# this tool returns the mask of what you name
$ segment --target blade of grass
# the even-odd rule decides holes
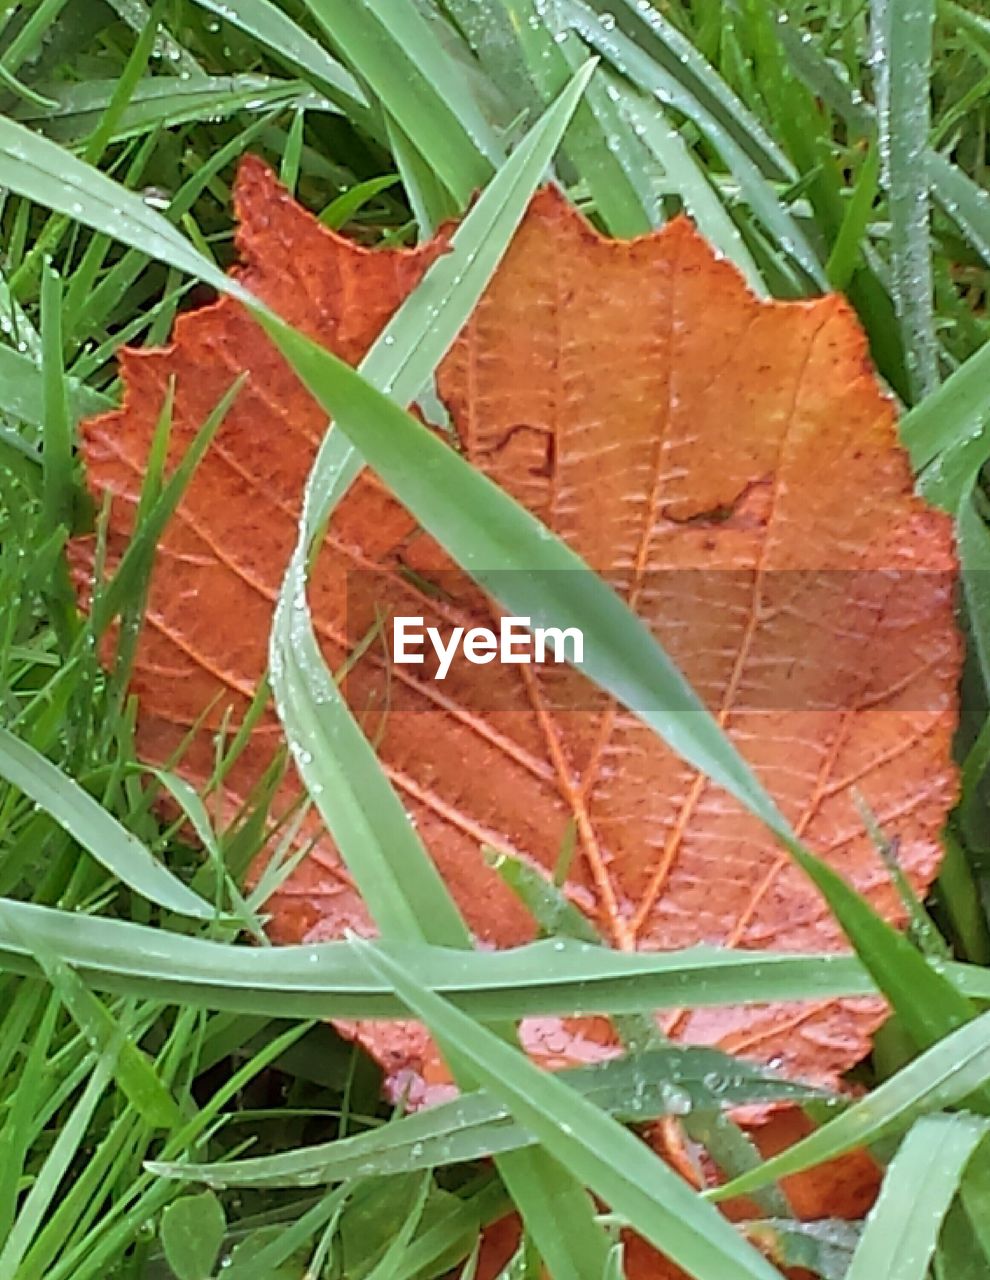
[[[128,1037],[127,1030],[88,988],[75,972],[35,939],[25,939],[53,990],[93,1048],[101,1052],[117,1047],[113,1074],[121,1090],[137,1111],[151,1126],[158,1128],[172,1128],[180,1121],[181,1114],[172,1096],[159,1078],[151,1061]]]
[[[724,1280],[726,1274],[758,1280],[780,1280],[780,1273],[742,1239],[721,1214],[709,1209],[684,1181],[632,1133],[553,1075],[543,1072],[516,1049],[417,982],[381,952],[355,938],[354,946],[365,955],[368,965],[393,987],[414,1015],[425,1021],[444,1049],[455,1053],[493,1096],[501,1098],[517,1120],[539,1140],[546,1150],[628,1220],[635,1230],[700,1280]]]
[[[791,182],[797,175],[793,165],[776,141],[691,40],[647,0],[597,0],[589,0],[589,6],[599,14],[599,21],[607,13],[622,31],[655,62],[681,81],[703,109],[734,137],[740,147],[769,177]]]
[[[964,486],[971,478],[981,458],[978,454],[963,475],[956,471],[953,486],[944,485],[945,458],[974,443],[984,458],[990,448],[983,445],[982,434],[990,414],[990,346],[985,346],[961,365],[933,392],[907,413],[901,421],[901,435],[909,451],[914,469],[920,473],[919,486],[928,499],[954,512],[962,496]]]
[[[871,1210],[845,1280],[925,1280],[943,1220],[962,1179],[968,1161],[990,1127],[986,1120],[964,1115],[923,1117],[912,1127],[887,1170],[877,1203]]]
[[[67,533],[72,526],[74,484],[73,479],[73,443],[62,357],[61,303],[62,297],[61,282],[50,265],[46,265],[42,279],[41,302],[42,309],[43,447],[43,500],[46,523],[53,529],[61,526]]]
[[[78,160],[62,147],[7,118],[0,118],[0,165],[5,183],[22,195],[126,243],[150,257],[156,257],[224,292],[231,292],[248,305],[251,296],[195,250],[188,240],[133,192],[129,192],[102,173]]]
[[[835,954],[793,956],[777,953],[728,953],[700,948],[668,953],[627,953],[556,939],[492,954],[410,944],[381,944],[431,989],[436,989],[479,1018],[501,1022],[539,1013],[621,1013],[689,1005],[698,1007],[871,995],[878,990],[859,960]],[[7,971],[37,973],[24,937],[36,937],[95,988],[270,1016],[397,1018],[402,1008],[369,973],[346,942],[261,950],[172,933],[148,926],[2,898],[0,902],[0,962]],[[939,967],[957,990],[972,998],[990,1001],[990,975],[978,966],[948,964]]]
[[[13,118],[66,145],[91,137],[106,137],[106,146],[161,128],[171,128],[209,116],[215,121],[239,111],[261,112],[277,107],[322,111],[338,109],[328,99],[299,80],[285,80],[263,75],[245,74],[184,81],[155,76],[137,82],[130,98],[111,113],[119,80],[93,81],[57,87],[52,105],[44,110],[22,108],[11,113]]]
[[[612,234],[626,236],[645,233],[662,219],[656,193],[650,186],[662,176],[629,126],[623,121],[600,75],[594,76],[562,142],[562,154],[571,171],[584,183],[598,216]],[[530,111],[534,101],[549,104],[588,54],[574,33],[556,29],[551,10],[537,0],[498,0],[497,5],[481,7],[473,44],[482,63],[510,95],[517,111]],[[513,65],[510,79],[500,74],[504,61]],[[454,6],[458,14],[465,6]],[[498,39],[504,29],[505,42]]]
[[[196,4],[257,40],[299,73],[314,87],[324,92],[337,103],[348,117],[366,127],[371,123],[372,117],[364,92],[352,75],[290,17],[269,0],[240,0],[235,7],[224,0],[193,0]]]
[[[216,1186],[309,1186],[360,1176],[385,1176],[396,1172],[481,1159],[492,1154],[531,1144],[536,1140],[511,1118],[509,1110],[482,1090],[437,1105],[356,1136],[275,1155],[214,1164],[156,1163],[147,1166],[160,1175]],[[799,1102],[822,1096],[814,1089],[778,1078],[711,1049],[670,1047],[587,1067],[561,1071],[560,1078],[603,1110],[627,1121],[643,1122],[670,1114],[683,1114],[685,1105],[704,1110],[761,1102]]]
[[[138,893],[168,910],[197,919],[212,920],[216,914],[212,906],[192,891],[152,856],[148,849],[91,796],[43,756],[5,729],[0,727],[0,774],[20,790],[46,812],[116,878]]]
[[[45,1216],[55,1199],[72,1162],[77,1156],[98,1105],[111,1082],[119,1041],[116,1046],[108,1046],[97,1058],[91,1075],[84,1090],[68,1115],[30,1190],[22,1203],[16,1219],[0,1250],[0,1280],[15,1280],[20,1264]]]
[[[928,173],[935,199],[964,235],[973,249],[990,265],[990,194],[978,185],[960,168],[939,152],[929,151],[927,155]]]
[[[975,477],[971,477],[971,482],[960,503],[956,522],[958,551],[960,560],[962,593],[965,603],[971,649],[978,664],[985,688],[990,689],[990,532],[976,504]]]
[[[44,396],[45,386],[43,371],[30,355],[0,345],[0,413],[33,426],[42,426],[45,420]],[[87,387],[76,378],[65,377],[64,387],[72,423],[83,417],[107,411],[113,407],[113,402],[100,392]],[[20,446],[40,463],[41,456],[22,438]]]
[[[651,59],[617,27],[603,24],[596,13],[578,0],[559,0],[559,16],[570,25],[619,72],[661,103],[683,113],[693,121],[720,155],[739,185],[741,194],[757,217],[770,233],[783,254],[793,259],[819,288],[827,289],[827,281],[817,255],[802,230],[753,161],[719,120],[707,110],[691,90],[664,67]]]
[[[99,639],[114,618],[137,599],[144,600],[144,583],[154,549],[165,525],[177,506],[197,467],[244,383],[244,377],[240,377],[234,383],[197,432],[192,441],[159,493],[143,512],[140,526],[130,541],[110,582],[95,591],[87,627],[94,639]]]
[[[724,207],[702,168],[680,134],[657,108],[656,104],[630,88],[620,78],[605,74],[604,78],[622,113],[628,120],[634,131],[663,167],[666,190],[676,195],[699,229],[716,248],[740,268],[751,288],[760,296],[766,296],[766,286],[741,233]]]
[[[990,1074],[990,1014],[984,1014],[942,1039],[844,1112],[778,1155],[769,1159],[758,1169],[707,1193],[712,1199],[725,1200],[801,1170],[807,1169],[907,1126],[920,1115],[957,1105],[984,1084]]]
[[[305,0],[312,15],[392,117],[400,123],[409,140],[464,209],[474,191],[489,179],[501,155],[501,146],[479,110],[474,106],[465,76],[432,35],[425,22],[407,0],[390,0],[387,10],[372,0]]]
[[[373,749],[348,710],[321,656],[306,600],[306,575],[311,545],[364,462],[341,433],[330,432],[324,440],[306,488],[298,545],[286,572],[273,624],[270,656],[273,691],[297,766],[339,848],[356,850],[351,870],[383,934],[390,937],[417,938],[468,946],[469,936],[448,892],[392,788],[385,781]],[[547,165],[588,78],[586,70],[513,153],[455,235],[451,254],[441,258],[386,328],[361,368],[398,400],[415,398],[475,303],[519,223],[531,193]],[[411,333],[417,339],[411,348],[406,336]]]
[[[860,171],[825,268],[831,286],[838,291],[846,290],[862,260],[860,246],[866,235],[878,189],[880,153],[876,145],[872,145]]]
[[[874,42],[873,59],[875,92],[877,101],[882,184],[886,194],[890,226],[891,288],[902,332],[909,381],[915,404],[931,393],[939,383],[933,307],[933,280],[930,244],[929,175],[925,157],[931,124],[931,66],[935,0],[871,0],[871,27]]]

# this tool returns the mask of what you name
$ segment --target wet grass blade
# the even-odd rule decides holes
[[[314,87],[325,91],[351,119],[366,125],[372,118],[365,95],[355,78],[311,36],[270,0],[238,0],[236,7],[223,0],[193,0],[196,4],[256,39],[297,71]]]
[[[663,219],[656,194],[663,175],[629,125],[622,117],[602,77],[596,74],[575,114],[561,148],[566,165],[585,185],[594,208],[606,228],[614,235],[631,236],[647,232]],[[482,64],[507,91],[517,111],[530,111],[534,101],[550,102],[589,54],[576,35],[557,24],[555,10],[532,0],[498,0],[487,13],[469,0],[455,5],[455,12],[474,36],[474,47]]]
[[[985,442],[984,433],[990,414],[990,346],[985,346],[961,365],[931,394],[904,416],[901,422],[901,434],[916,471],[920,473],[919,485],[926,497],[954,513],[964,490],[978,466],[990,452],[990,445]],[[964,459],[964,465],[952,465],[952,459]]]
[[[708,1206],[677,1175],[638,1138],[551,1073],[542,1072],[519,1051],[408,976],[399,965],[357,939],[354,947],[364,951],[369,966],[391,985],[413,1013],[427,1024],[445,1051],[454,1052],[493,1096],[501,1098],[514,1116],[564,1167],[568,1168],[638,1232],[699,1280],[723,1280],[728,1273],[740,1280],[780,1280],[780,1273],[747,1244],[722,1216]]]
[[[939,383],[934,322],[932,261],[930,243],[929,175],[926,154],[931,123],[930,87],[935,0],[872,0],[871,11],[882,184],[886,194],[890,227],[891,288],[903,338],[908,377],[915,403],[932,392]]]
[[[144,844],[129,832],[96,800],[42,755],[5,729],[0,728],[0,774],[42,808],[116,878],[142,896],[168,910],[200,920],[213,920],[217,916],[214,908],[191,890],[151,854]]]
[[[501,157],[501,146],[491,127],[473,103],[466,78],[430,33],[428,26],[409,0],[389,0],[387,7],[374,0],[305,0],[313,16],[388,113],[399,122],[415,148],[464,209],[474,191],[488,181]]]
[[[481,1090],[431,1107],[356,1136],[272,1156],[210,1164],[156,1164],[150,1167],[162,1175],[219,1187],[278,1186],[311,1186],[359,1176],[378,1176],[479,1159],[534,1143],[536,1139],[514,1120],[506,1106]],[[598,1066],[561,1071],[560,1078],[601,1109],[624,1120],[640,1123],[671,1114],[686,1114],[686,1108],[709,1110],[757,1102],[800,1102],[823,1097],[816,1090],[783,1079],[710,1049],[672,1047],[606,1062]]]
[[[734,953],[702,948],[666,953],[627,953],[556,939],[495,953],[437,948],[420,944],[381,944],[424,983],[481,1019],[502,1022],[540,1013],[620,1013],[690,1006],[702,1007],[871,995],[878,989],[858,959],[837,954],[796,956],[764,952]],[[127,921],[102,918],[0,898],[0,965],[9,972],[37,972],[24,938],[34,936],[96,988],[260,1015],[312,1017],[401,1017],[401,1005],[366,969],[347,942],[259,949],[176,934]],[[990,1002],[990,973],[977,966],[948,964],[940,967],[953,988],[971,998]]]
[[[663,170],[662,189],[677,196],[686,212],[715,247],[738,266],[752,289],[760,296],[766,296],[766,286],[741,233],[726,210],[693,153],[680,134],[650,100],[617,77],[603,73],[610,94],[638,137],[659,162]]]
[[[960,1185],[968,1161],[990,1127],[987,1121],[973,1116],[925,1116],[912,1127],[887,1170],[877,1203],[869,1214],[845,1280],[925,1280],[943,1220]]]
[[[306,599],[306,573],[312,542],[363,465],[363,457],[341,433],[334,431],[325,437],[306,488],[298,544],[286,573],[272,630],[271,675],[276,702],[298,767],[310,793],[342,851],[380,929],[387,936],[463,946],[471,942],[460,915],[393,789],[384,777],[372,747],[350,713],[320,653]],[[507,245],[557,145],[587,79],[585,71],[517,149],[455,235],[452,254],[440,259],[391,321],[362,365],[363,374],[396,399],[407,403],[418,394],[471,310]],[[379,396],[405,419],[403,411]]]
[[[797,177],[794,167],[777,142],[696,45],[661,12],[659,6],[646,0],[620,0],[617,5],[611,0],[589,0],[589,7],[596,11],[602,24],[607,26],[610,19],[655,62],[680,81],[701,107],[735,139],[742,150],[770,177],[790,182]]]
[[[41,426],[45,420],[43,372],[31,355],[0,346],[0,411],[6,416],[34,426]],[[67,377],[62,380],[72,421],[108,410],[113,407],[112,399],[84,385],[77,378]],[[31,446],[22,437],[18,437],[24,449],[30,450]]]
[[[162,260],[223,292],[231,292],[247,303],[250,295],[199,253],[186,238],[140,198],[56,144],[12,120],[0,117],[0,170],[5,184],[24,196],[125,243],[147,255]]]
[[[742,197],[773,238],[783,255],[794,260],[817,287],[827,289],[827,280],[817,255],[804,233],[759,168],[724,125],[686,85],[663,66],[651,59],[617,27],[603,24],[596,13],[578,0],[559,0],[560,15],[619,72],[661,103],[685,114],[693,121],[717,151],[739,185]]]
[[[224,116],[243,111],[257,112],[279,107],[327,111],[333,104],[301,81],[281,80],[267,76],[245,74],[183,81],[150,76],[138,83],[132,96],[113,121],[105,143],[119,142],[161,128],[170,128],[201,119],[206,113],[219,122]],[[13,118],[64,144],[74,144],[88,137],[112,103],[118,81],[92,81],[60,87],[50,108],[23,108],[12,113]]]
[[[910,1125],[919,1116],[959,1104],[990,1078],[990,1013],[986,1013],[942,1039],[843,1113],[757,1169],[707,1194],[717,1200],[728,1199],[798,1171],[809,1168]]]
[[[971,246],[986,264],[990,266],[990,194],[978,185],[964,172],[939,152],[929,151],[927,157],[928,172],[935,200],[965,236]]]

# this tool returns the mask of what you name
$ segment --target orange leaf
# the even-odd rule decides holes
[[[464,455],[526,505],[617,586],[680,664],[801,835],[892,920],[903,914],[855,804],[859,793],[880,820],[916,890],[923,893],[938,869],[940,829],[956,788],[949,743],[955,722],[959,645],[952,618],[953,552],[949,520],[920,502],[854,316],[841,299],[762,303],[683,219],[630,243],[602,239],[553,188],[537,195],[497,275],[437,374]],[[669,949],[699,943],[812,952],[845,945],[821,898],[756,820],[676,757],[637,720],[564,667],[457,663],[442,682],[431,667],[393,665],[373,642],[346,681],[351,708],[380,739],[379,755],[481,945],[509,946],[533,936],[529,916],[480,855],[485,842],[550,870],[572,824],[578,840],[566,891],[616,946]],[[207,706],[213,708],[182,764],[193,782],[210,775],[214,731],[229,703],[235,725],[263,671],[274,599],[295,537],[301,492],[325,418],[242,306],[226,299],[180,318],[169,349],[122,353],[124,408],[86,423],[82,445],[93,491],[112,493],[111,565],[128,537],[152,434],[170,378],[176,380],[172,462],[241,370],[251,373],[161,542],[132,689],[140,696],[139,748],[152,762],[166,761]],[[323,229],[283,191],[260,161],[245,160],[236,186],[244,283],[289,321],[356,364],[446,240],[411,251],[366,251]],[[318,634],[332,668],[343,663],[381,610],[443,627],[493,624],[493,607],[370,473],[363,474],[335,514],[310,589]],[[790,1073],[829,1083],[863,1056],[884,1011],[878,1000],[836,1000],[810,1005],[671,1011],[663,1024],[672,1035],[777,1063]],[[271,904],[278,940],[323,939],[372,925],[326,837]],[[527,1047],[550,1065],[615,1052],[606,1022],[536,1019],[524,1029]],[[411,1028],[362,1027],[357,1030],[390,1070],[444,1080],[425,1036]],[[232,775],[229,797],[244,796],[281,740],[271,712]],[[76,566],[86,566],[88,545],[75,544]]]

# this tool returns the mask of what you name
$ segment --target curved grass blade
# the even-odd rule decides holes
[[[724,1280],[725,1275],[753,1280],[780,1280],[780,1273],[738,1235],[734,1227],[706,1203],[642,1141],[551,1073],[543,1072],[516,1049],[410,977],[397,963],[356,938],[353,945],[364,954],[368,965],[393,987],[414,1015],[426,1022],[443,1049],[469,1065],[471,1071],[491,1094],[502,1099],[515,1118],[557,1160],[627,1220],[633,1228],[699,1280]]]
[[[577,627],[585,637],[583,672],[651,727],[683,757],[729,791],[784,841],[794,839],[776,805],[645,625],[577,555],[537,519],[368,382],[366,378],[268,313],[258,318],[309,389],[395,493],[463,568],[515,615],[529,617],[535,626]],[[325,469],[331,446],[325,444],[313,474]]]
[[[627,953],[560,940],[548,941],[493,953],[398,943],[381,944],[427,986],[441,992],[475,1016],[493,1021],[515,1020],[531,1014],[620,1013],[695,1005],[699,1007],[875,994],[876,988],[856,958],[837,955],[790,956],[777,953],[728,953],[701,948],[669,953]],[[24,937],[36,938],[96,988],[271,1016],[396,1018],[402,1016],[402,1005],[371,975],[347,942],[260,949],[181,935],[129,922],[102,918],[0,898],[0,967],[13,972],[37,973]],[[977,966],[949,965],[944,972],[956,988],[975,998],[990,1000],[990,974]]]
[[[663,221],[656,188],[663,174],[628,124],[622,118],[600,73],[594,77],[561,146],[565,165],[583,183],[602,223],[615,236],[632,236],[645,233]],[[587,57],[587,50],[574,33],[557,27],[554,10],[536,0],[498,0],[492,5],[480,6],[471,1],[453,4],[453,12],[471,35],[477,55],[496,83],[504,87],[517,111],[530,111],[535,103],[550,102],[568,78]]]
[[[180,233],[140,198],[52,141],[37,134],[9,118],[0,116],[0,178],[11,190],[123,242],[235,297],[249,306],[253,300],[246,290],[203,256]]]
[[[145,845],[123,827],[91,796],[46,758],[5,729],[0,728],[0,774],[32,800],[77,841],[111,874],[146,899],[178,914],[202,920],[215,920],[216,910],[155,859]]]
[[[551,8],[539,0],[496,0],[480,6],[475,0],[449,0],[444,7],[464,33],[490,83],[497,86],[504,104],[498,120],[509,131],[517,118],[531,118],[551,102],[585,60],[588,52],[573,33],[557,31]],[[594,76],[562,142],[560,169],[566,182],[578,182],[605,228],[616,236],[644,234],[663,220],[658,195],[663,174],[617,109],[599,74]]]
[[[922,1117],[910,1130],[889,1167],[876,1205],[870,1212],[845,1280],[873,1280],[881,1275],[887,1280],[925,1280],[943,1221],[962,1180],[968,1162],[990,1128],[988,1121],[968,1115]]]
[[[476,66],[457,29],[431,13],[432,23],[427,19],[427,11],[412,0],[357,0],[360,7],[386,32],[394,47],[414,64],[444,108],[492,168],[496,169],[505,159],[504,145],[476,96],[486,88],[483,76],[475,75]],[[348,21],[354,23],[354,4],[347,9]],[[322,8],[328,0],[316,0],[317,5]],[[406,115],[398,115],[405,127]]]
[[[359,1176],[384,1176],[404,1171],[475,1160],[535,1143],[535,1138],[513,1119],[507,1107],[482,1090],[461,1096],[352,1137],[279,1154],[214,1164],[151,1164],[147,1167],[159,1175],[221,1187],[274,1186],[311,1186]],[[816,1089],[788,1081],[711,1049],[673,1046],[592,1066],[562,1071],[558,1077],[606,1112],[626,1121],[639,1123],[692,1109],[711,1110],[753,1103],[806,1101],[824,1096]]]
[[[320,653],[306,599],[306,575],[311,546],[364,462],[341,432],[329,432],[322,444],[305,492],[298,544],[284,578],[271,635],[271,680],[276,702],[298,769],[345,858],[381,932],[387,936],[469,946],[469,935],[438,872],[379,766],[374,750],[350,713]],[[403,403],[415,399],[475,304],[503,252],[553,154],[590,73],[588,67],[512,155],[455,235],[450,256],[442,257],[388,325],[362,365],[363,375]]]
[[[757,1169],[705,1194],[716,1200],[728,1199],[823,1162],[908,1126],[918,1116],[956,1105],[985,1084],[990,1074],[990,1013],[986,1013],[941,1040],[844,1112]]]
[[[794,955],[699,948],[667,953],[626,953],[558,939],[493,953],[394,943],[380,945],[425,983],[480,1019],[505,1022],[534,1014],[629,1013],[690,1005],[700,1007],[876,995],[877,987],[857,958],[840,954]],[[36,936],[98,989],[268,1016],[402,1018],[402,1005],[368,972],[347,942],[259,949],[170,933],[166,930],[0,898],[0,967],[12,972],[37,973],[23,938]],[[955,990],[974,1000],[990,1003],[990,972],[980,966],[950,963],[937,966]]]

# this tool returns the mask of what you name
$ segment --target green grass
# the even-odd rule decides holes
[[[748,1233],[829,1280],[957,1280],[990,1272],[990,924],[990,720],[990,534],[980,471],[990,452],[990,169],[990,18],[954,0],[696,0],[653,7],[633,0],[25,0],[0,21],[0,764],[0,1280],[232,1280],[472,1276],[479,1229],[516,1205],[528,1231],[509,1273],[587,1279],[621,1275],[620,1225],[627,1220],[703,1280],[779,1274],[709,1203],[679,1182],[622,1126],[674,1112],[768,1215]],[[902,939],[796,841],[764,792],[644,629],[554,538],[405,414],[473,305],[549,162],[572,199],[606,231],[638,235],[685,208],[761,294],[789,298],[841,287],[858,311],[879,370],[903,404],[902,433],[926,495],[957,516],[964,577],[960,606],[969,648],[957,749],[965,780],[927,926]],[[651,726],[766,821],[827,897],[858,957],[625,956],[597,947],[554,892],[510,864],[500,869],[554,940],[500,955],[478,953],[320,658],[303,597],[310,542],[363,463],[376,467],[426,527],[514,612],[540,614],[518,569],[570,569],[539,582],[567,581],[550,614],[601,632],[594,678],[649,722],[660,678],[679,712]],[[140,766],[127,681],[154,543],[238,387],[214,410],[180,469],[166,480],[159,467],[171,423],[165,405],[132,549],[86,620],[78,616],[62,553],[67,533],[103,526],[86,497],[73,445],[75,423],[117,397],[116,348],[165,341],[174,319],[232,260],[230,181],[239,155],[263,154],[310,209],[368,243],[413,244],[484,191],[456,239],[355,374],[262,310],[256,313],[339,427],[318,458],[272,637],[271,672],[289,747],[386,940],[268,948],[243,874],[265,839],[278,765],[226,827],[175,773]],[[879,990],[895,1011],[861,1077],[868,1095],[844,1111],[796,1086],[791,1091],[824,1124],[785,1156],[764,1164],[725,1112],[727,1105],[780,1096],[781,1084],[714,1054],[659,1043],[647,1012],[665,1003],[712,1005]],[[327,1016],[396,1016],[411,1009],[433,1028],[463,1089],[460,1100],[404,1119],[382,1107],[378,1069],[324,1023]],[[880,1204],[863,1227],[797,1225],[776,1179],[866,1142],[888,1168]],[[524,1013],[611,1012],[629,1051],[618,1067],[546,1079],[514,1047],[512,1026]],[[99,636],[118,618],[120,640],[108,672],[96,660]],[[216,786],[240,743],[234,734],[218,744]],[[158,801],[167,794],[186,820],[163,826]],[[290,866],[297,813],[279,832]],[[444,483],[417,484],[427,462]]]

